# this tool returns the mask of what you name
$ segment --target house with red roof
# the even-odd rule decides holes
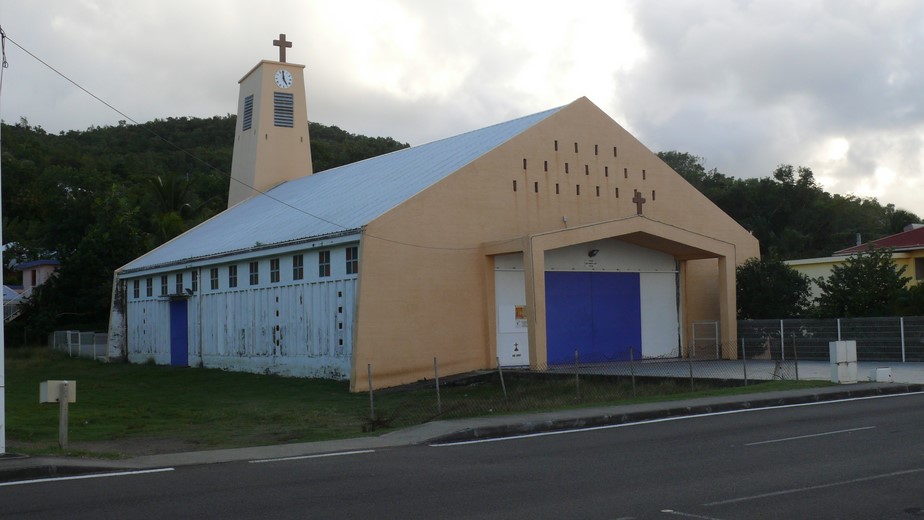
[[[908,283],[909,287],[920,283],[924,278],[924,224],[909,224],[902,232],[840,250],[835,252],[829,257],[804,259],[787,261],[786,264],[814,279],[821,277],[828,278],[834,265],[844,264],[850,256],[862,253],[870,248],[889,248],[893,251],[892,258],[897,268],[905,267],[904,275],[911,278]],[[813,282],[812,287],[812,298],[820,295],[820,289]]]

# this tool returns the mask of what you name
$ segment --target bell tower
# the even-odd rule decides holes
[[[286,41],[285,33],[272,43],[279,48],[279,61],[262,60],[239,81],[240,87],[228,203],[229,208],[250,197],[284,182],[312,174],[304,76],[304,66],[286,62],[286,49],[292,47],[292,42]]]

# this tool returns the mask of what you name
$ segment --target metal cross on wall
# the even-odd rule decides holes
[[[643,212],[642,207],[646,200],[639,191],[635,191],[635,194],[632,202],[636,204],[637,208],[637,214],[642,216]]]
[[[286,35],[280,32],[279,39],[273,41],[273,45],[279,47],[279,61],[285,64],[286,60],[286,48],[292,48],[292,42],[286,41]]]

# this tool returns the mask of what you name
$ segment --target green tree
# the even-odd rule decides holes
[[[182,117],[162,119],[136,125],[123,124],[50,134],[24,118],[14,125],[2,124],[3,217],[5,258],[21,261],[55,258],[63,263],[56,276],[34,293],[29,310],[6,328],[7,338],[39,337],[51,328],[106,328],[113,270],[226,208],[236,116],[227,115],[203,119]],[[309,123],[315,172],[407,147],[391,138],[359,136],[335,127]],[[18,279],[20,272],[5,270],[5,279]]]
[[[810,278],[787,265],[778,258],[751,258],[736,269],[737,284],[736,288],[738,319],[779,319],[803,316],[810,304]]]
[[[113,270],[136,257],[144,251],[142,241],[137,231],[142,220],[137,209],[132,206],[119,186],[112,186],[93,199],[91,209],[96,218],[81,236],[74,250],[61,255],[61,267],[47,282],[36,288],[24,306],[22,319],[33,335],[41,336],[59,327],[98,330],[105,330],[111,293]]]
[[[788,259],[827,256],[835,251],[855,245],[855,238],[858,233],[867,241],[900,232],[905,225],[921,220],[914,214],[888,205],[884,206],[874,199],[826,193],[816,181],[812,169],[784,164],[777,167],[769,177],[738,179],[704,167],[702,158],[683,152],[670,151],[657,153],[661,159],[743,227],[752,232],[759,241],[762,255]]]
[[[845,263],[833,266],[830,277],[817,281],[822,292],[816,301],[818,314],[822,317],[832,318],[845,317],[871,317],[896,315],[900,313],[902,304],[908,297],[906,285],[910,278],[904,276],[905,266],[898,268],[892,259],[892,250],[887,248],[871,248],[866,251],[849,257]]]
[[[884,226],[888,234],[894,234],[902,232],[907,225],[918,222],[918,217],[914,214],[904,210],[896,209],[894,204],[887,204],[884,209]]]
[[[920,316],[924,315],[924,283],[920,282],[912,286],[906,291],[905,297],[900,306],[900,315],[911,316]]]

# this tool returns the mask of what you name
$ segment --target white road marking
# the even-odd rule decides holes
[[[910,393],[882,395],[805,403],[775,406],[760,407],[692,415],[677,416],[627,423],[573,429],[542,432],[512,436],[433,444],[428,445],[434,447],[444,447],[483,443],[510,441],[528,438],[567,434],[635,426],[640,426],[657,423],[695,419],[714,416],[729,415],[733,414],[771,411],[780,409],[813,406],[829,405],[853,401],[899,397],[924,394],[924,392],[908,392]]]
[[[671,515],[704,520],[722,520],[717,518],[713,517],[697,515],[666,509],[660,512]]]
[[[859,478],[851,480],[797,488],[731,499],[703,504],[703,506],[717,506],[743,502],[753,500],[803,492],[829,488],[846,485],[861,483],[880,479],[896,477],[910,474],[924,472],[924,468],[916,468],[918,469],[907,470]]]
[[[825,436],[864,430],[875,429],[875,426],[869,426],[867,427],[860,427],[856,428],[833,431],[805,435],[792,437],[761,441],[744,444],[744,446],[752,446],[796,440]]]
[[[247,461],[250,463],[261,463],[285,461],[309,459],[330,457],[371,453],[375,452],[375,450],[359,450],[355,451],[341,452],[332,453],[287,457],[264,459],[254,460]]]
[[[174,468],[163,468],[147,470],[141,470],[118,472],[90,474],[62,477],[58,477],[35,479],[21,481],[5,482],[0,483],[0,487],[23,485],[62,481],[101,478],[128,476],[163,472],[174,471]]]

